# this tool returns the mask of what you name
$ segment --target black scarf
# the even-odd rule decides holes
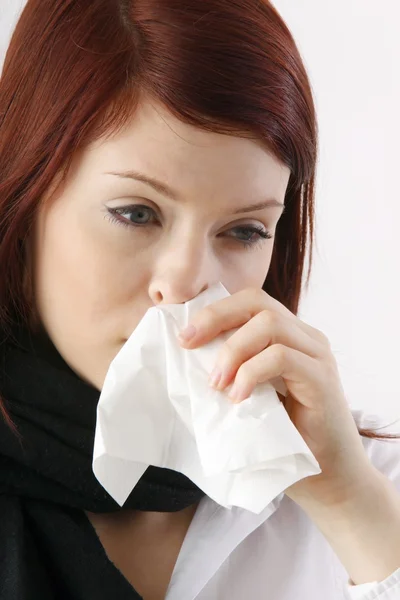
[[[108,558],[85,512],[112,512],[132,508],[138,510],[168,512],[179,511],[200,500],[205,494],[185,476],[168,469],[149,466],[122,509],[101,486],[92,472],[92,458],[99,391],[83,381],[69,368],[47,336],[43,333],[31,336],[25,328],[14,328],[14,341],[0,344],[0,395],[19,432],[21,440],[14,434],[0,414],[0,600],[139,600],[140,596]]]

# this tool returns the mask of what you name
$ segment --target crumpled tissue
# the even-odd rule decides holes
[[[221,393],[208,386],[208,377],[215,364],[220,347],[236,330],[225,332],[204,346],[191,350],[182,348],[177,339],[178,332],[188,325],[192,316],[204,306],[230,295],[220,282],[184,304],[159,305],[150,308],[112,362],[106,375],[98,405],[92,468],[96,478],[121,507],[149,465],[172,469],[184,474],[217,503],[227,508],[240,507],[258,514],[288,487],[301,479],[321,472],[319,464],[290,419],[276,392],[286,395],[287,389],[281,377],[258,385],[250,397],[235,405],[227,397],[230,387]]]

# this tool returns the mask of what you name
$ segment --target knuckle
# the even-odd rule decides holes
[[[202,311],[202,321],[209,323],[215,320],[217,313],[213,305],[209,305],[205,307],[204,307]]]
[[[222,347],[220,353],[220,359],[224,362],[233,362],[238,356],[238,349],[235,343],[229,340],[227,340]]]
[[[328,359],[324,361],[325,368],[327,373],[327,377],[331,377],[335,378],[339,375],[339,371],[337,363],[334,357],[330,356]]]
[[[248,286],[242,290],[243,295],[247,298],[252,299],[255,297],[258,299],[262,299],[265,297],[265,293],[263,289],[261,288]]]
[[[256,297],[258,298],[260,302],[264,302],[266,297],[266,292],[261,288],[255,288],[255,291],[253,288],[253,294],[256,293]]]
[[[316,329],[316,334],[318,338],[321,343],[329,348],[331,348],[331,344],[329,339],[328,339],[327,335],[320,330]]]
[[[276,312],[266,309],[265,309],[258,313],[257,317],[261,324],[265,326],[270,328],[276,326],[279,320],[279,316]]]
[[[253,378],[253,374],[252,370],[251,365],[250,363],[243,363],[238,370],[236,376],[236,380],[241,384],[245,384],[252,383]]]
[[[281,366],[284,362],[286,359],[286,347],[282,344],[276,344],[272,346],[271,345],[271,350],[272,358],[276,363],[277,365]]]

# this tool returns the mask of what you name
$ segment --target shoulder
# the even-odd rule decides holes
[[[400,415],[394,413],[373,413],[358,409],[352,409],[352,413],[358,427],[366,429],[371,429],[375,432],[381,434],[397,434],[399,439],[374,439],[362,437],[362,441],[366,452],[372,464],[380,471],[393,481],[400,492]]]

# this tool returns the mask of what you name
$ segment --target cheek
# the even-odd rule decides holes
[[[222,274],[223,280],[228,284],[225,286],[232,294],[244,288],[249,287],[261,288],[267,276],[270,265],[273,248],[271,244],[267,247],[256,250],[243,250],[222,260]]]
[[[125,277],[123,264],[119,267],[108,247],[88,231],[82,231],[77,227],[55,227],[55,220],[49,220],[37,237],[39,241],[35,249],[34,280],[37,312],[40,319],[53,342],[70,367],[81,377],[100,389],[110,363],[122,346],[122,341],[131,327],[132,311],[138,291],[129,287],[128,282],[137,287],[137,282],[134,277]]]
[[[34,276],[37,308],[41,319],[48,328],[70,333],[78,338],[93,335],[98,338],[109,328],[113,329],[117,320],[116,314],[120,312],[124,303],[132,292],[128,287],[129,278],[124,278],[124,265],[118,265],[113,254],[103,240],[93,232],[84,228],[65,215],[55,213],[47,218],[45,225],[39,228],[37,238],[38,242],[35,251],[35,269]],[[134,283],[132,276],[129,280]]]

